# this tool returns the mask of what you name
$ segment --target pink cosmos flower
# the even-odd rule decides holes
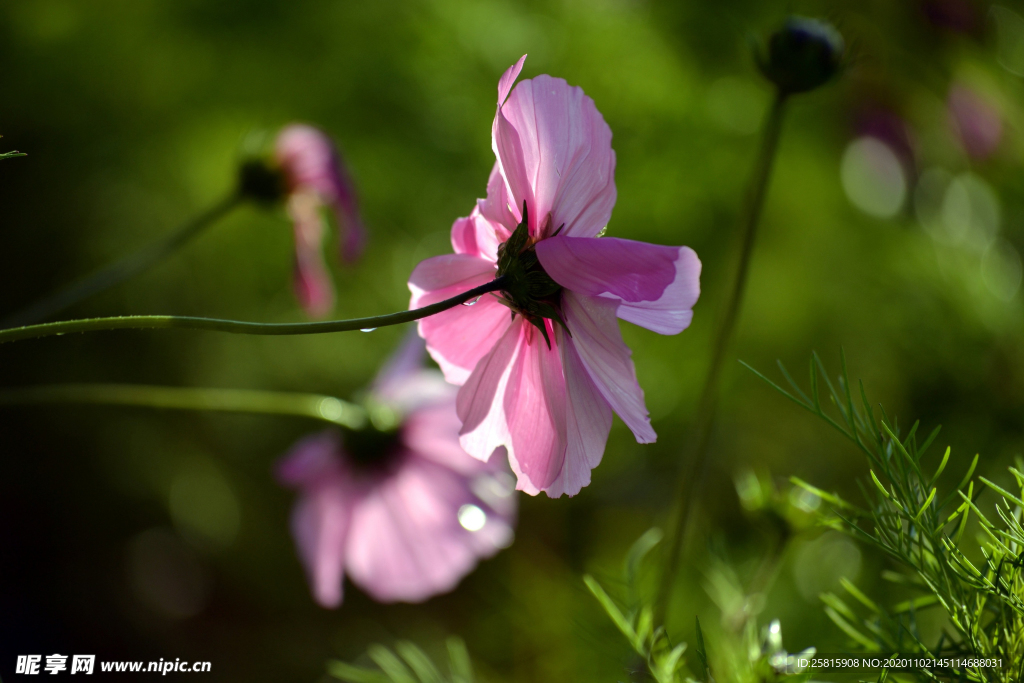
[[[352,182],[331,140],[322,132],[310,126],[293,124],[280,131],[275,144],[275,157],[284,174],[288,189],[287,209],[294,225],[296,251],[295,292],[301,304],[311,316],[321,317],[330,312],[334,304],[333,284],[322,255],[324,228],[322,211],[325,207],[334,212],[339,227],[342,260],[349,264],[360,256],[366,236],[359,214]]]
[[[950,89],[947,101],[950,123],[964,150],[970,157],[981,160],[990,156],[997,150],[1002,137],[1003,126],[1001,116],[996,107],[974,90],[962,84],[954,84]]]
[[[316,601],[327,608],[341,605],[344,574],[376,600],[417,602],[452,589],[479,561],[511,543],[516,512],[511,476],[497,457],[492,465],[473,458],[462,450],[458,441],[459,422],[455,410],[455,390],[437,372],[422,369],[423,341],[413,336],[376,378],[366,403],[375,427],[343,434],[329,430],[299,441],[277,466],[278,479],[301,492],[291,520],[292,531]]]
[[[504,275],[509,280],[502,292],[419,321],[419,332],[449,381],[460,386],[457,403],[462,448],[484,461],[499,447],[505,447],[520,489],[532,494],[573,495],[590,482],[590,471],[600,463],[615,411],[643,444],[656,440],[628,348],[622,340],[617,317],[663,334],[677,334],[689,325],[699,292],[700,261],[690,248],[661,246],[602,236],[616,199],[611,132],[591,99],[562,80],[543,75],[512,87],[526,56],[503,74],[498,87],[498,107],[492,128],[492,146],[498,158],[488,181],[487,198],[479,201],[469,217],[456,220],[451,231],[454,254],[430,258],[419,264],[410,277],[411,308],[420,308]]]

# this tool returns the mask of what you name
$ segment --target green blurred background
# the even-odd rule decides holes
[[[287,529],[293,495],[273,482],[271,466],[295,439],[319,427],[304,420],[69,406],[2,410],[0,420],[0,675],[12,674],[16,653],[96,653],[100,659],[209,659],[215,681],[318,680],[328,657],[355,659],[371,643],[411,637],[433,652],[450,632],[464,637],[482,675],[496,681],[625,680],[630,652],[579,579],[588,570],[614,588],[622,557],[636,536],[664,520],[708,359],[709,342],[735,262],[740,205],[770,89],[755,74],[749,40],[769,33],[792,11],[831,20],[848,40],[849,68],[836,83],[791,103],[734,350],[729,359],[698,524],[668,623],[673,639],[691,641],[694,614],[713,632],[729,627],[707,590],[717,556],[749,583],[778,526],[742,506],[733,480],[745,470],[782,481],[791,474],[854,498],[867,469],[861,455],[739,366],[737,357],[776,377],[775,358],[799,372],[815,348],[836,371],[840,346],[872,397],[903,418],[945,425],[940,443],[952,445],[954,473],[979,451],[980,473],[997,479],[1021,447],[1024,417],[1024,350],[1018,250],[1024,249],[1021,112],[1024,101],[1024,8],[1015,3],[904,0],[677,2],[630,0],[335,2],[307,0],[21,0],[0,4],[0,151],[19,149],[30,156],[0,163],[0,313],[6,313],[160,236],[230,191],[245,141],[296,120],[320,126],[337,140],[353,172],[369,232],[368,252],[357,268],[336,270],[338,318],[401,310],[408,304],[407,275],[421,258],[449,251],[448,228],[485,190],[497,78],[525,52],[524,78],[547,72],[584,88],[613,129],[619,199],[608,230],[614,236],[696,248],[704,264],[703,291],[691,329],[674,338],[623,325],[660,440],[641,448],[618,420],[592,484],[573,500],[522,497],[517,541],[447,594],[420,605],[376,605],[351,586],[339,611],[313,604]],[[368,334],[263,339],[184,331],[104,333],[24,342],[0,348],[1,385],[96,381],[313,391],[347,397],[367,383],[403,332],[395,327]],[[302,320],[291,291],[292,236],[282,211],[246,207],[147,274],[68,312],[66,316],[168,313],[267,321]],[[808,530],[788,542],[760,619],[781,619],[787,649],[847,650],[844,636],[824,616],[817,595],[844,575],[873,591],[882,559],[846,540]],[[953,87],[967,88],[999,131],[985,157],[968,155],[946,102]]]

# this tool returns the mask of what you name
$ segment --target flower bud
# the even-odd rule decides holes
[[[770,36],[766,54],[757,54],[758,65],[763,75],[777,86],[780,92],[787,95],[810,91],[824,84],[838,72],[842,64],[844,45],[842,37],[834,27],[823,21],[801,17],[790,17],[782,28]]]
[[[286,196],[287,188],[283,173],[265,160],[257,158],[251,158],[241,164],[238,171],[238,191],[241,196],[262,204],[272,204],[282,200]]]

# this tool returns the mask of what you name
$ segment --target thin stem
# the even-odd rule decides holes
[[[699,403],[692,438],[692,450],[681,466],[675,517],[669,536],[669,543],[657,603],[658,614],[663,618],[666,613],[696,498],[697,484],[703,477],[717,404],[719,380],[726,355],[731,345],[734,330],[741,306],[761,215],[781,132],[786,95],[780,91],[776,95],[764,125],[760,149],[755,164],[747,197],[741,250],[735,277],[713,344],[712,358]]]
[[[98,318],[64,321],[0,330],[0,343],[79,332],[126,329],[159,329],[178,328],[216,331],[235,334],[262,335],[302,335],[373,329],[410,322],[439,313],[491,292],[501,289],[505,283],[505,277],[499,277],[492,281],[440,302],[416,309],[378,316],[345,320],[302,323],[263,323],[185,316],[156,315]]]
[[[305,393],[228,389],[175,387],[122,384],[56,384],[0,390],[0,407],[23,405],[66,403],[131,406],[164,409],[215,411],[298,416],[327,422],[358,430],[366,425],[367,415],[362,407],[331,396]]]
[[[204,230],[226,215],[244,200],[241,194],[233,193],[168,235],[130,255],[74,283],[63,289],[32,304],[0,321],[0,329],[6,329],[38,323],[88,298],[113,287],[143,272],[175,252]]]

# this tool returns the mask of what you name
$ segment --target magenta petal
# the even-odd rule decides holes
[[[362,254],[366,240],[366,231],[361,218],[353,182],[344,166],[340,163],[340,158],[336,158],[337,165],[333,174],[334,186],[334,192],[332,200],[340,236],[339,244],[342,261],[348,264],[354,263]]]
[[[506,118],[499,106],[492,127],[492,145],[505,185],[505,189],[509,202],[509,207],[514,223],[506,226],[511,229],[522,220],[522,208],[524,201],[530,208],[530,231],[535,232],[538,221],[537,212],[533,209],[534,197],[529,170],[524,159],[524,153],[519,134]]]
[[[336,607],[342,601],[342,572],[350,506],[355,502],[346,487],[347,474],[342,467],[340,457],[341,442],[335,431],[326,431],[306,438],[297,443],[277,466],[277,476],[280,481],[301,491],[299,501],[293,513],[291,526],[300,558],[306,570],[317,602],[326,607]]]
[[[488,180],[486,198],[478,201],[479,212],[495,228],[498,243],[504,242],[518,223],[519,210],[513,213],[511,207],[514,202],[510,200],[499,163],[495,162]]]
[[[311,193],[295,193],[289,199],[287,207],[293,223],[295,246],[295,273],[294,282],[296,295],[300,303],[311,317],[321,317],[330,312],[334,304],[334,294],[332,281],[323,258],[322,247],[324,227],[320,212],[321,204],[319,198]]]
[[[610,299],[578,295],[570,291],[563,291],[562,306],[566,324],[572,336],[572,342],[584,366],[601,394],[632,432],[639,443],[653,443],[656,439],[656,434],[651,426],[642,391],[637,380],[630,349],[623,343],[616,316],[617,302]]]
[[[312,126],[300,124],[294,124],[282,129],[275,142],[275,156],[285,173],[291,193],[315,193],[322,202],[334,210],[339,225],[341,254],[344,262],[351,263],[360,256],[365,240],[365,233],[359,213],[354,185],[333,143],[327,135]]]
[[[361,256],[365,247],[366,239],[366,231],[357,214],[347,213],[336,209],[336,214],[339,224],[339,229],[341,233],[340,242],[340,251],[342,262],[350,265],[357,261]]]
[[[680,248],[655,245],[643,242],[614,238],[576,238],[559,236],[537,242],[536,253],[546,272],[559,284],[577,293],[592,296],[607,294],[629,302],[658,300],[676,276],[675,262],[679,256]]]
[[[581,359],[572,340],[566,337],[563,330],[557,329],[557,336],[564,371],[567,394],[567,445],[563,466],[557,478],[544,490],[551,497],[576,494],[591,481],[591,471],[600,464],[612,423],[612,409],[596,387]]]
[[[612,298],[623,302],[618,311],[618,317],[663,334],[677,334],[688,326],[692,318],[692,308],[699,297],[701,264],[694,251],[687,247],[668,247],[614,238],[575,238],[558,236],[537,242],[536,252],[547,273],[557,282],[568,289],[581,294]]]
[[[513,469],[521,480],[525,477],[530,484],[521,483],[520,488],[527,491],[543,490],[553,482],[562,469],[566,446],[566,390],[558,347],[554,345],[549,349],[543,337],[535,327],[524,325],[523,341],[510,373],[504,396],[504,408],[510,440],[506,445]],[[548,329],[549,337],[554,337],[554,330]]]
[[[418,321],[419,334],[426,340],[429,353],[440,366],[447,380],[458,385],[464,383],[481,357],[488,353],[509,324],[510,312],[491,295],[484,295],[473,306],[459,306]],[[455,254],[430,258],[420,263],[410,277],[409,286],[412,293],[410,308],[418,308],[444,300],[490,281],[494,274],[494,264],[469,255]]]
[[[276,476],[280,482],[294,488],[310,487],[320,481],[341,476],[342,472],[339,457],[341,443],[338,433],[332,430],[327,430],[299,440],[279,462],[276,467]]]
[[[300,189],[316,191],[325,201],[332,203],[338,193],[341,182],[337,176],[340,166],[334,145],[328,136],[314,127],[302,124],[293,124],[282,129],[275,142],[275,156],[285,173],[292,190]]]
[[[351,506],[340,485],[322,487],[302,497],[293,511],[291,525],[300,558],[307,572],[315,599],[322,606],[332,608],[341,605],[343,594],[343,570],[345,559],[345,550]]]
[[[459,444],[459,435],[462,425],[451,402],[447,401],[423,407],[409,414],[403,426],[403,441],[420,456],[468,476],[484,472],[490,469],[485,462],[469,456]]]
[[[497,103],[499,108],[505,100],[515,81],[522,69],[527,56],[525,53],[521,58],[504,73],[499,80],[498,91],[498,98]]]
[[[674,281],[667,287],[661,297],[655,301],[625,302],[619,306],[617,313],[620,318],[658,333],[669,335],[677,334],[689,326],[693,315],[692,309],[700,295],[700,284],[701,262],[694,251],[686,247],[681,247],[675,265],[676,272]]]
[[[488,461],[496,448],[510,445],[510,436],[505,411],[504,398],[512,367],[523,340],[523,323],[521,316],[511,323],[500,338],[480,360],[458,393],[456,409],[463,426],[460,432],[460,444],[465,451],[479,460]]]
[[[510,324],[509,310],[490,295],[485,295],[472,307],[457,307],[419,321],[419,332],[426,340],[431,357],[439,364],[446,380],[456,385],[462,385],[481,359],[494,345]],[[424,306],[434,299],[441,300],[462,290],[457,287],[449,290],[440,290],[423,299]],[[485,279],[476,284],[484,284]]]
[[[414,330],[409,330],[404,337],[400,345],[392,354],[378,372],[374,380],[371,391],[376,396],[385,401],[389,400],[392,395],[401,391],[403,385],[423,370],[423,363],[426,355],[425,342]]]
[[[508,237],[508,232],[501,226],[493,223],[482,215],[478,207],[474,207],[473,211],[469,217],[459,218],[454,222],[451,233],[451,240],[454,251],[459,254],[469,254],[494,263],[497,259],[497,246]]]
[[[447,288],[463,286],[470,282],[474,282],[482,277],[494,277],[495,265],[487,260],[467,254],[445,254],[426,259],[418,264],[409,277],[409,289],[414,292],[414,299],[417,294],[428,293]],[[470,289],[477,285],[467,285],[462,291]],[[421,307],[414,304],[416,308]]]
[[[496,132],[504,126],[513,130],[518,147],[512,147],[512,133],[495,134],[495,149],[518,209],[523,199],[528,199],[531,216],[531,233],[540,238],[539,230],[551,214],[551,231],[565,225],[562,234],[575,237],[594,237],[608,224],[616,197],[614,178],[615,154],[611,147],[611,131],[591,99],[578,87],[570,87],[564,80],[543,75],[517,84],[494,121]],[[516,190],[521,177],[525,179],[532,191],[528,194]]]
[[[459,512],[463,505],[481,505],[479,499],[472,494],[466,479],[439,465],[412,456],[401,470],[368,494],[353,512],[346,566],[352,579],[377,600],[418,602],[436,594],[451,590],[476,563],[479,555],[493,554],[497,547],[482,552],[472,533],[459,524]]]
[[[327,270],[323,265],[297,259],[293,279],[293,286],[296,297],[308,316],[312,318],[322,318],[327,316],[333,308],[334,302],[334,296]]]

